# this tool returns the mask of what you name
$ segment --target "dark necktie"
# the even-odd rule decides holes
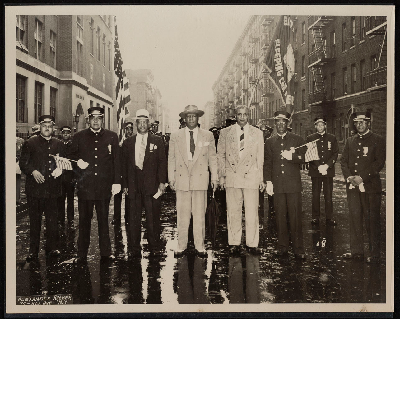
[[[190,133],[190,151],[192,155],[192,159],[193,158],[195,150],[195,146],[193,134],[193,131],[189,131]]]
[[[244,127],[241,127],[241,132],[242,130],[240,137],[240,152],[244,150]]]

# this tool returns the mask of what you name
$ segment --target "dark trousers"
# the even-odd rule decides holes
[[[91,222],[93,215],[93,209],[96,208],[96,211],[98,223],[98,229],[100,253],[101,256],[111,256],[111,246],[109,234],[109,228],[108,219],[110,198],[98,200],[83,200],[78,197],[79,225],[78,250],[78,257],[86,257],[87,255],[90,242]]]
[[[57,198],[39,198],[28,196],[27,201],[28,201],[30,224],[30,248],[29,252],[32,254],[37,255],[39,251],[42,214],[44,213],[46,226],[46,252],[49,252],[57,248],[58,240],[57,211]]]
[[[62,181],[62,195],[58,199],[58,220],[63,226],[65,221],[65,200],[67,200],[67,220],[70,224],[74,219],[74,198],[75,186],[73,182],[68,182]]]
[[[122,213],[121,214],[122,194],[122,189],[121,192],[116,195],[114,195],[114,215],[113,217],[115,221],[120,222]],[[127,196],[125,196],[125,223],[128,222],[129,218],[129,200]]]
[[[278,193],[274,194],[274,205],[276,214],[276,218],[278,239],[278,250],[287,251],[289,246],[288,219],[289,221],[290,233],[295,255],[304,253],[302,229],[302,201],[301,192],[297,193]]]
[[[322,186],[323,188],[323,193],[325,201],[325,213],[326,219],[333,219],[333,204],[332,200],[333,184],[333,177],[311,177],[312,183],[312,219],[319,219],[320,215],[320,196]]]
[[[352,254],[364,254],[363,227],[363,219],[364,221],[368,237],[369,247],[372,257],[380,257],[380,251],[381,230],[380,221],[381,193],[362,193],[356,188],[354,189],[347,189],[347,197],[349,210],[350,230],[350,248]]]
[[[146,226],[148,243],[150,249],[156,249],[159,245],[161,225],[160,227],[161,198],[154,199],[152,195],[144,194],[143,172],[137,168],[136,173],[137,173],[138,191],[131,193],[129,191],[129,227],[131,247],[131,251],[137,251],[141,249],[140,243],[141,235],[141,221],[142,209],[144,205],[146,219]]]

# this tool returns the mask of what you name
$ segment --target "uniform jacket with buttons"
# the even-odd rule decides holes
[[[335,177],[335,164],[337,160],[339,149],[336,137],[334,135],[326,133],[322,136],[317,133],[312,134],[307,137],[306,142],[311,142],[315,140],[320,139],[316,142],[318,153],[320,160],[314,160],[309,163],[309,176],[314,177]],[[327,171],[327,175],[322,175],[318,170],[318,166],[326,164],[329,166]]]
[[[77,168],[76,163],[72,162],[71,164],[73,168],[73,170],[64,170],[62,176],[62,178],[63,182],[68,183],[73,183],[74,181]],[[72,140],[68,140],[67,142],[62,141],[62,143],[64,147],[64,152],[65,154],[69,154],[72,143]]]
[[[28,196],[39,198],[56,198],[61,196],[61,185],[62,175],[56,178],[51,175],[56,167],[55,159],[50,155],[56,155],[65,156],[63,143],[58,139],[54,138],[47,140],[40,135],[33,136],[24,143],[21,150],[20,165],[20,169],[26,176],[26,184],[25,189]],[[31,173],[35,170],[39,171],[44,177],[45,181],[42,183],[37,183]]]
[[[292,156],[292,160],[287,160],[280,155],[283,150],[290,150],[292,146],[294,148],[304,144],[304,140],[301,136],[287,132],[284,138],[282,138],[277,134],[272,136],[266,140],[264,154],[264,181],[272,181],[274,193],[292,193],[301,192],[302,188],[300,172],[300,167],[301,163],[304,163],[304,157],[307,147],[303,146],[295,151]]]
[[[221,130],[217,148],[218,152],[217,156],[218,162],[218,175],[225,178],[226,187],[239,188],[258,189],[263,180],[264,147],[263,132],[257,128],[249,126],[248,136],[245,141],[242,157],[239,157],[239,148],[237,130],[237,123]]]
[[[82,170],[77,167],[77,180],[78,196],[84,200],[101,200],[111,197],[111,192],[112,184],[121,184],[121,169],[120,148],[117,133],[102,128],[97,135],[89,128],[76,133],[72,139],[72,144],[69,150],[70,159],[77,160],[81,159],[89,164],[87,168]]]
[[[369,131],[361,138],[357,133],[347,139],[341,158],[341,166],[344,178],[346,181],[349,176],[359,175],[363,180],[365,191],[367,193],[381,193],[382,187],[379,173],[385,165],[386,153],[385,139],[382,137]]]
[[[197,136],[197,142],[195,145],[195,150],[192,161],[188,160],[186,137],[185,129],[181,129],[171,134],[169,143],[168,166],[168,178],[170,182],[175,181],[176,190],[188,191],[191,190],[207,190],[209,183],[209,169],[211,173],[211,181],[218,181],[217,162],[215,144],[213,133],[199,128]]]
[[[154,195],[158,191],[159,183],[166,183],[167,177],[167,164],[164,146],[164,142],[162,138],[154,134],[148,133],[147,146],[145,151],[145,155],[143,163],[143,175],[144,190],[146,195]],[[141,139],[141,135],[140,134],[127,138],[122,145],[122,188],[128,188],[128,195],[138,191],[138,187],[137,170],[135,156],[135,147],[137,138]]]

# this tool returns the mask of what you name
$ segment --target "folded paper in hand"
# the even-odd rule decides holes
[[[162,194],[162,192],[159,188],[157,192],[154,196],[153,194],[153,198],[155,199],[158,199]],[[168,187],[168,183],[166,183],[165,186],[166,189]]]

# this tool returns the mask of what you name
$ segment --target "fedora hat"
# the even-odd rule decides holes
[[[185,107],[184,111],[179,114],[179,115],[181,118],[185,118],[187,114],[191,113],[194,114],[198,115],[200,118],[203,114],[204,116],[204,111],[198,109],[198,107],[194,105],[189,105]]]

